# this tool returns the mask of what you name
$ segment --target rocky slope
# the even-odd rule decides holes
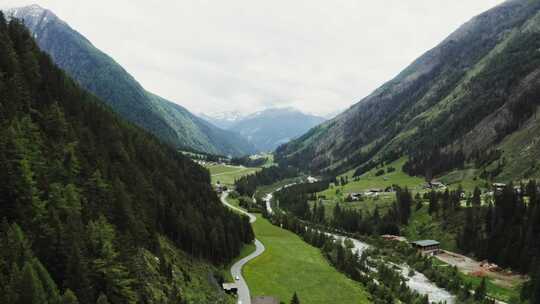
[[[403,154],[413,156],[430,154],[435,150],[447,153],[461,151],[469,159],[478,158],[479,154],[499,149],[502,156],[512,157],[514,150],[521,148],[503,145],[508,138],[524,131],[527,126],[536,124],[528,120],[536,120],[534,113],[538,103],[540,63],[539,49],[540,27],[539,1],[513,0],[504,3],[472,19],[437,46],[420,57],[396,77],[337,117],[315,128],[300,138],[278,149],[277,160],[315,171],[341,171],[357,167],[368,162],[377,163]],[[533,157],[514,158],[524,163],[539,165]],[[537,145],[539,135],[529,133],[531,144]],[[520,177],[507,172],[507,177]]]
[[[56,64],[66,71],[86,89],[98,96],[123,117],[154,134],[166,142],[178,148],[189,148],[209,153],[228,155],[243,155],[255,152],[253,146],[239,136],[231,132],[227,132],[208,124],[181,106],[148,92],[122,67],[106,54],[93,46],[91,42],[60,19],[52,12],[35,5],[7,10],[6,15],[15,17],[24,20],[25,24],[31,31],[39,46],[52,57]]]

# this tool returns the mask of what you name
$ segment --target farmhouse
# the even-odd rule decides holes
[[[412,246],[417,249],[423,253],[436,254],[440,251],[440,244],[438,241],[432,240],[419,240],[421,241],[416,241],[411,243]]]
[[[442,189],[446,187],[442,182],[436,181],[430,181],[427,186],[428,188],[435,189]]]
[[[222,286],[223,290],[228,294],[236,295],[238,291],[238,288],[236,284],[234,283],[223,283]]]
[[[348,197],[347,195],[347,200],[350,201],[357,201],[361,200],[362,196],[362,194],[360,193],[349,193]]]

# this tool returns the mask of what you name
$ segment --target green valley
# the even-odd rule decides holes
[[[317,249],[307,244],[293,233],[275,226],[259,216],[254,225],[255,236],[266,246],[266,251],[260,256],[248,264],[245,268],[244,273],[254,295],[263,295],[278,296],[281,301],[289,300],[293,293],[297,292],[301,300],[306,303],[323,304],[332,302],[347,303],[370,303],[368,295],[358,283],[351,280],[344,275],[338,272],[331,266]]]

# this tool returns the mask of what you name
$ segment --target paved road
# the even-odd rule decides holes
[[[256,250],[252,253],[246,257],[236,262],[231,268],[231,274],[235,281],[236,286],[238,289],[238,304],[251,304],[251,298],[249,289],[247,284],[242,274],[242,270],[243,266],[256,257],[260,255],[264,252],[265,248],[263,244],[258,240],[256,238],[255,242]],[[254,223],[256,220],[255,216],[245,211],[230,204],[226,201],[227,195],[228,197],[228,192],[224,192],[221,197],[221,202],[228,207],[239,212],[248,216],[250,220],[250,223]],[[235,280],[238,276],[239,280]]]

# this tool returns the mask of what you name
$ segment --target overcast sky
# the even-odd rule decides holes
[[[265,0],[191,0],[90,0],[86,1],[60,0],[0,0],[0,7],[25,5],[35,3],[50,9],[127,69],[146,89],[182,105],[196,113],[236,110],[243,112],[251,112],[270,107],[292,106],[308,112],[324,115],[350,106],[391,78],[424,52],[433,47],[470,18],[502,2],[501,0],[355,0]]]

